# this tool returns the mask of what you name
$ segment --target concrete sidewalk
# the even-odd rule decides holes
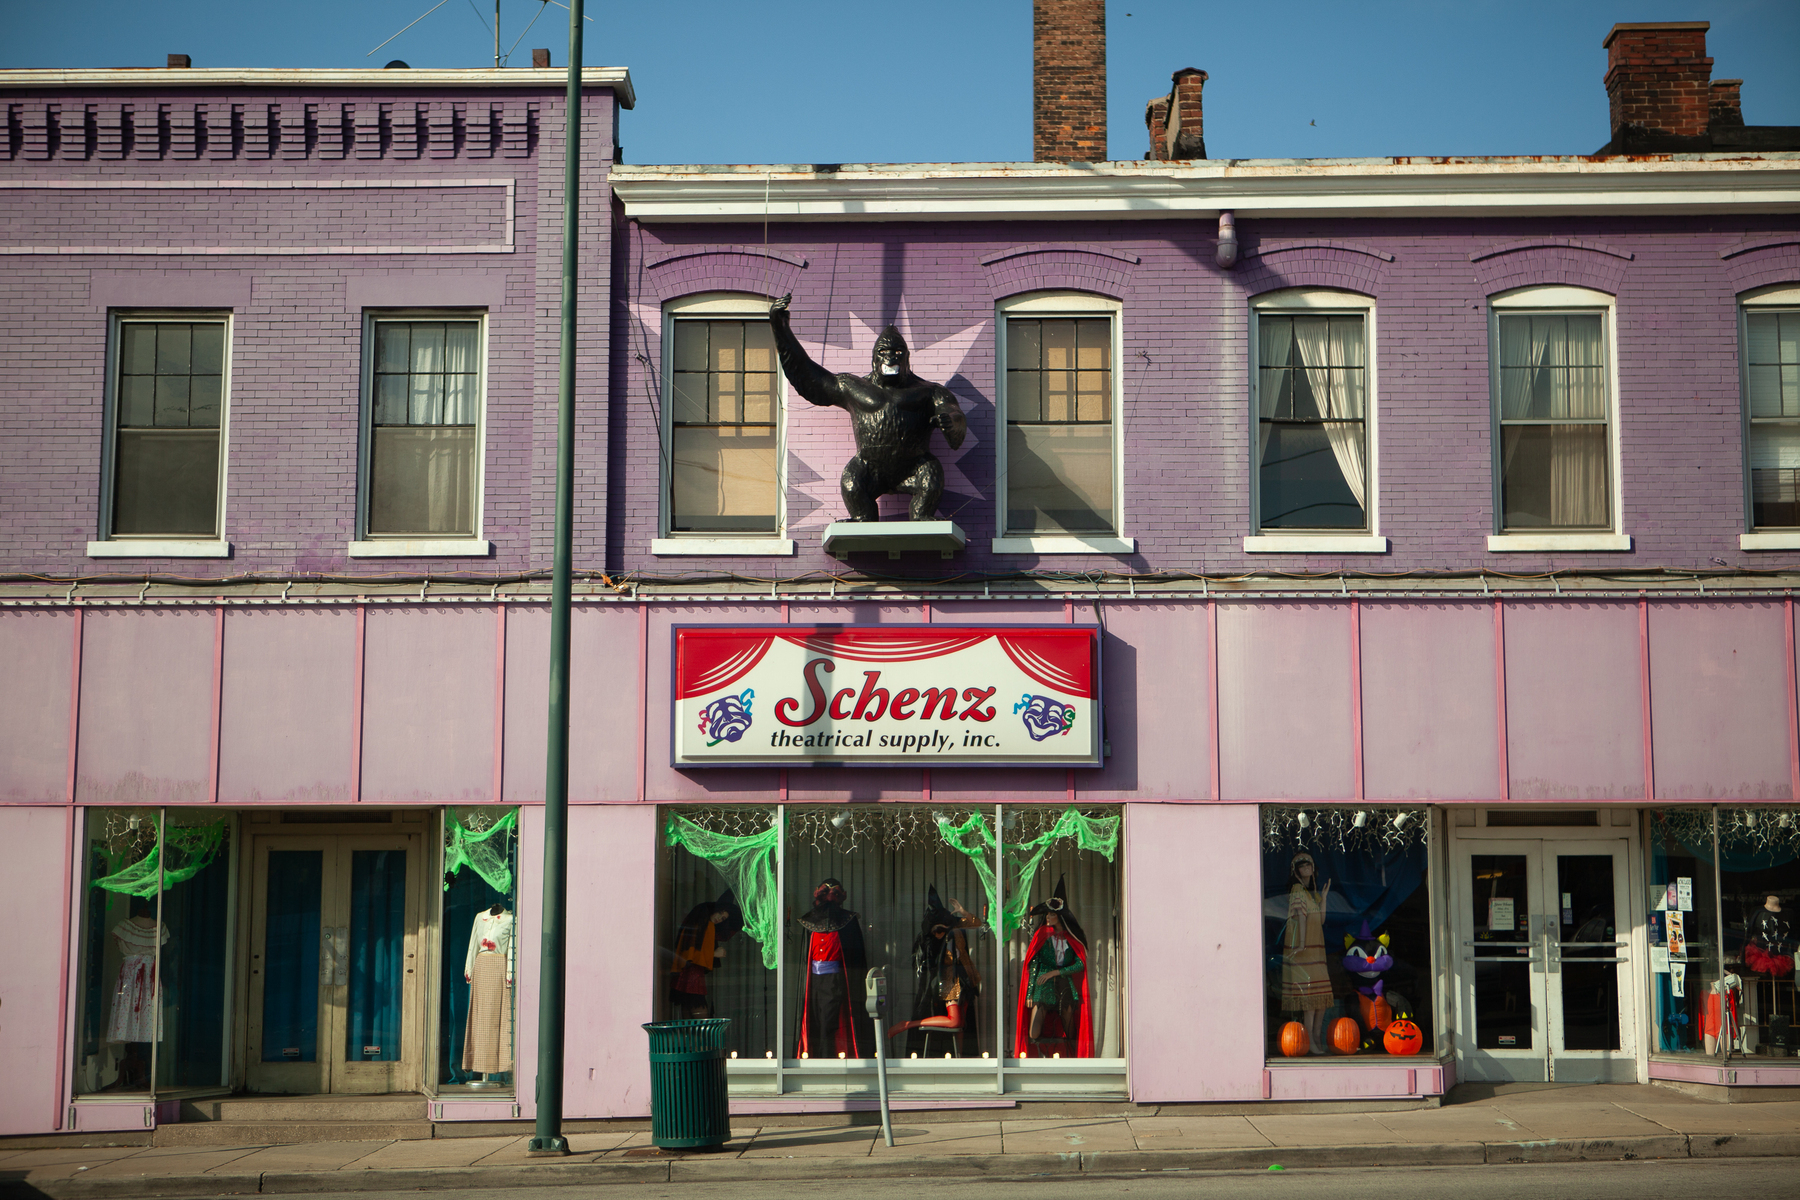
[[[0,1197],[164,1197],[510,1187],[644,1181],[727,1181],[922,1175],[1001,1177],[1075,1173],[1122,1174],[1194,1169],[1430,1165],[1672,1158],[1800,1156],[1800,1100],[1721,1105],[1648,1086],[1554,1087],[1522,1085],[1434,1109],[1364,1113],[1211,1115],[1202,1105],[1149,1111],[1155,1115],[1045,1118],[1022,1112],[990,1119],[931,1120],[917,1112],[896,1115],[894,1148],[883,1145],[878,1125],[822,1122],[812,1125],[758,1124],[756,1118],[734,1119],[732,1140],[718,1152],[661,1154],[643,1130],[573,1134],[570,1158],[528,1159],[525,1136],[341,1142],[225,1148],[129,1147],[0,1150]]]

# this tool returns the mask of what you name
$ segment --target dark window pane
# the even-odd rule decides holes
[[[673,377],[673,407],[672,418],[675,424],[705,424],[708,420],[708,409],[706,389],[708,376],[702,372],[676,372]]]
[[[1492,1050],[1528,1050],[1533,1048],[1530,960],[1531,902],[1527,894],[1527,857],[1523,855],[1471,855],[1471,869],[1474,957],[1510,960],[1474,963],[1474,998],[1477,1048]],[[1490,913],[1511,912],[1512,925],[1497,928],[1489,926]],[[1511,900],[1511,905],[1493,905],[1493,900]]]
[[[1502,426],[1502,505],[1505,529],[1604,529],[1609,522],[1606,428],[1602,425]]]
[[[156,328],[153,324],[129,323],[122,326],[121,370],[128,374],[152,375],[155,370],[155,354]]]
[[[190,379],[189,426],[197,428],[216,428],[220,425],[222,377],[217,375],[195,375]]]
[[[1007,533],[1096,533],[1112,531],[1113,462],[1111,425],[1015,425],[1008,428],[1007,455]]]
[[[1085,319],[1076,322],[1078,347],[1076,367],[1082,370],[1107,370],[1111,364],[1110,320],[1105,319]]]
[[[196,374],[219,375],[223,370],[224,325],[215,323],[205,323],[193,325],[192,360],[192,371]]]
[[[154,424],[155,375],[128,375],[121,378],[119,394],[119,424],[123,427],[148,427]]]
[[[184,375],[160,375],[156,377],[155,426],[163,428],[183,428],[189,424],[189,410],[190,378]]]
[[[1750,435],[1750,457],[1754,524],[1759,527],[1800,527],[1800,424],[1752,424]]]
[[[318,850],[289,851],[269,851],[265,931],[261,1062],[316,1062],[318,1034],[321,915],[323,878],[323,852]]]
[[[1010,422],[1039,422],[1044,418],[1041,392],[1042,374],[1035,370],[1008,370],[1006,399],[1007,417]]]
[[[1033,320],[1018,319],[1007,321],[1007,366],[1009,370],[1036,370],[1042,366],[1041,323]]]
[[[119,431],[115,468],[113,533],[127,535],[215,536],[217,532],[218,460],[218,431],[146,429]]]
[[[368,532],[372,534],[433,536],[474,534],[475,430],[470,427],[439,427],[420,428],[400,427],[376,428],[371,445]]]
[[[383,322],[376,325],[376,371],[383,373],[403,373],[409,370],[410,360],[410,325],[398,322]]]
[[[375,396],[373,420],[376,425],[402,425],[407,423],[407,400],[409,388],[408,376],[401,374],[378,375],[375,380]]]
[[[1261,525],[1265,528],[1311,528],[1358,529],[1366,527],[1365,507],[1348,482],[1340,453],[1361,478],[1362,423],[1306,424],[1270,424],[1262,425],[1265,436],[1260,473]]]
[[[1560,916],[1562,1035],[1565,1050],[1619,1050],[1618,966],[1613,963],[1580,961],[1618,957],[1618,950],[1597,943],[1612,943],[1617,933],[1612,855],[1562,855],[1557,856],[1558,891],[1564,899]]]
[[[156,357],[156,370],[158,374],[187,374],[191,369],[191,325],[169,323],[158,326]]]
[[[675,322],[674,370],[682,372],[704,372],[707,366],[707,321],[689,321]]]

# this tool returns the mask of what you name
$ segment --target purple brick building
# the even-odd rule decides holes
[[[840,1111],[870,1106],[875,1066],[860,977],[887,968],[895,1092],[920,1106],[1311,1100],[1432,1104],[1460,1080],[1650,1081],[1717,1094],[1792,1084],[1800,751],[1793,586],[1800,560],[1800,169],[1792,131],[1743,124],[1734,81],[1710,82],[1702,25],[1619,26],[1607,37],[1615,123],[1602,154],[1570,159],[1205,160],[1198,70],[1148,106],[1146,161],[1076,162],[1060,129],[1092,129],[1040,61],[1040,161],[1024,164],[610,166],[623,71],[590,72],[576,562],[566,1114],[575,1119],[642,1118],[648,1107],[643,1021],[723,1015],[735,1112]],[[62,922],[0,985],[32,1036],[9,1048],[5,1132],[142,1129],[171,1142],[255,1124],[260,1094],[395,1093],[369,1127],[532,1117],[557,250],[536,251],[558,210],[563,117],[552,73],[172,72],[8,77],[7,284],[13,405],[0,643],[10,679],[0,784],[7,862]],[[799,347],[828,372],[867,374],[880,331],[897,327],[918,377],[948,386],[968,424],[959,447],[932,435],[944,482],[934,522],[905,522],[905,495],[883,497],[881,523],[845,522],[838,475],[857,452],[845,413],[807,403],[782,377],[768,304],[787,294]]]

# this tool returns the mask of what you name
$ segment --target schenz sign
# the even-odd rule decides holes
[[[673,761],[678,766],[829,763],[852,764],[984,764],[1099,765],[1102,743],[1099,714],[1098,630],[1090,627],[902,626],[778,626],[677,628]]]

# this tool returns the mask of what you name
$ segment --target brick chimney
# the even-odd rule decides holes
[[[1202,91],[1209,74],[1196,68],[1186,68],[1173,73],[1171,93],[1148,102],[1145,115],[1150,144],[1146,158],[1158,161],[1204,159]]]
[[[1741,106],[1741,90],[1743,79],[1727,79],[1711,81],[1709,117],[1709,128],[1740,127],[1744,125]]]
[[[532,64],[534,68],[541,69],[548,68],[552,65],[550,49],[545,48],[532,49]]]
[[[1105,161],[1107,156],[1105,0],[1034,0],[1033,161],[1066,162]]]
[[[1705,38],[1710,22],[1616,23],[1602,44],[1608,50],[1608,68],[1604,80],[1609,99],[1613,148],[1620,153],[1648,138],[1667,143],[1670,139],[1702,139],[1707,135],[1711,106],[1710,78],[1713,59],[1706,56]]]
[[[182,69],[191,68],[191,59],[189,55],[172,53],[167,55],[167,68]]]

